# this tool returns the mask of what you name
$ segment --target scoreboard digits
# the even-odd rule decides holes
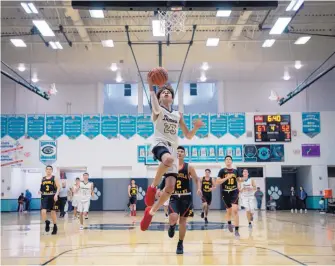
[[[255,115],[254,118],[255,140],[255,142],[291,142],[291,130],[290,115]]]

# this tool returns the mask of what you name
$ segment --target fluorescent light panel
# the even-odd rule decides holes
[[[104,14],[103,10],[89,10],[90,14],[91,17],[94,18],[104,18]]]
[[[275,43],[275,39],[268,39],[266,40],[265,40],[262,46],[263,47],[270,47]]]
[[[208,38],[206,44],[206,46],[218,46],[219,42],[220,39],[218,38]]]
[[[58,42],[55,42],[55,44],[58,50],[59,49],[63,49],[62,44],[61,46],[60,42],[56,41]]]
[[[300,69],[303,65],[302,66],[301,61],[297,60],[296,62],[295,60],[295,67],[296,69]]]
[[[38,10],[37,9],[34,5],[33,3],[29,3],[28,5],[30,9],[33,13],[38,14]]]
[[[55,43],[56,42],[50,41],[49,44],[52,48],[53,49],[57,49],[57,47]]]
[[[27,47],[26,43],[21,39],[10,39],[10,40],[15,47]]]
[[[47,24],[45,20],[33,20],[33,23],[37,28],[42,35],[46,37],[50,37],[55,36],[54,32],[52,30],[48,24]]]
[[[32,12],[28,6],[28,4],[26,3],[21,3],[21,5],[25,11],[26,13],[31,14]]]
[[[31,80],[32,82],[36,83],[40,80],[36,77],[38,76],[34,76]]]
[[[300,45],[305,44],[310,40],[311,36],[305,36],[298,38],[295,43],[296,45]]]
[[[156,20],[152,20],[152,26],[153,36],[157,37],[161,37],[165,36],[165,21]]]
[[[21,73],[22,72],[26,70],[25,66],[22,62],[20,65],[19,63],[18,69]]]
[[[217,17],[229,17],[232,11],[230,10],[218,10],[216,16]]]
[[[207,71],[209,68],[209,66],[207,62],[203,62],[202,66],[201,67],[202,70]]]
[[[114,47],[114,43],[113,40],[102,40],[101,42],[104,48],[105,47]]]
[[[297,11],[301,6],[304,2],[304,0],[298,0],[296,5],[294,6],[293,11]]]
[[[117,71],[118,68],[116,63],[112,63],[112,64],[110,68],[113,72]]]
[[[283,33],[283,32],[291,20],[291,17],[279,17],[276,22],[272,28],[270,32],[270,34],[279,34]]]

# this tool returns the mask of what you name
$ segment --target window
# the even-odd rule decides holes
[[[184,113],[217,113],[218,105],[217,95],[217,91],[215,83],[185,83],[183,86],[184,89],[183,94]]]
[[[104,91],[104,113],[109,114],[137,114],[138,96],[138,84],[105,84]]]
[[[190,86],[190,96],[197,96],[197,84],[195,83],[191,83]]]

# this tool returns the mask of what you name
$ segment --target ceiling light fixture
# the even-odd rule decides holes
[[[208,38],[206,44],[206,46],[213,46],[211,47],[215,46],[218,46],[219,42],[220,39],[218,38]]]
[[[205,82],[207,79],[205,73],[202,73],[200,79],[201,82]]]
[[[26,43],[21,39],[10,39],[10,40],[15,47],[27,47]]]
[[[21,3],[21,5],[25,11],[26,13],[31,14],[32,12],[28,6],[28,4],[26,3]]]
[[[24,64],[22,62],[20,65],[19,63],[18,69],[20,72],[24,72],[26,69]]]
[[[284,74],[283,79],[286,81],[290,80],[291,77],[290,76],[288,71],[285,71]]]
[[[34,5],[33,3],[29,3],[28,5],[30,9],[34,14],[38,14],[38,10],[37,9]]]
[[[89,10],[90,14],[91,17],[94,18],[104,18],[104,14],[103,10]]]
[[[295,60],[295,67],[296,69],[300,69],[303,65],[302,66],[301,61],[297,60],[296,62]]]
[[[295,11],[299,10],[299,9],[304,2],[304,0],[298,0],[296,4],[293,9],[293,11]]]
[[[115,72],[115,70],[116,72],[118,68],[116,63],[112,63],[111,68],[110,66],[111,71]]]
[[[102,40],[101,42],[103,47],[114,47],[114,41],[112,40]]]
[[[294,44],[299,45],[305,44],[310,40],[311,36],[303,36],[305,37],[301,37],[296,40]]]
[[[50,41],[49,44],[52,48],[53,49],[58,49],[55,43],[56,42]]]
[[[270,31],[270,34],[279,34],[283,33],[283,32],[287,26],[290,22],[292,18],[290,17],[279,17],[274,25]]]
[[[217,17],[229,17],[232,11],[230,10],[218,10],[216,16]]]
[[[203,62],[202,66],[201,67],[202,70],[207,71],[209,68],[209,66],[207,62]]]
[[[262,47],[266,48],[270,47],[275,43],[275,39],[267,39],[267,41],[266,39],[262,45]]]
[[[39,80],[35,74],[34,77],[33,76],[31,80],[33,83],[37,83]]]
[[[116,82],[119,83],[121,83],[123,80],[120,73],[118,73],[116,78]]]
[[[37,28],[42,35],[46,37],[50,37],[55,36],[54,32],[52,30],[45,20],[33,20],[33,23]]]
[[[63,49],[63,48],[59,41],[55,42],[55,44],[58,50],[59,49]]]

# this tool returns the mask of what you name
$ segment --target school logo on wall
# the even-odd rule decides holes
[[[55,141],[40,141],[40,160],[43,164],[47,165],[55,163],[57,159],[57,142]]]

